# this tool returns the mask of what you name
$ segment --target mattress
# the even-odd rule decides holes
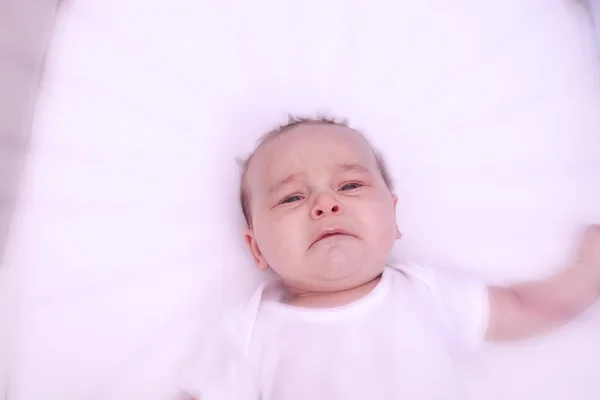
[[[31,126],[38,86],[41,76],[44,57],[51,36],[58,1],[48,1],[42,2],[27,0],[0,2],[0,328],[0,398],[4,398],[5,394],[8,390],[9,362],[13,349],[14,323],[16,300],[15,268],[9,268],[3,257],[13,215],[19,192],[19,185],[30,139]]]
[[[397,182],[399,201],[398,220],[404,236],[397,249],[398,256],[472,270],[498,284],[545,276],[569,261],[581,224],[600,221],[600,69],[592,19],[579,2],[542,0],[392,2],[292,1],[153,1],[65,2],[56,16],[53,2],[46,10],[14,2],[0,17],[34,30],[14,36],[15,59],[1,78],[16,85],[23,59],[32,69],[2,109],[9,117],[0,120],[15,127],[1,130],[2,222],[0,232],[6,245],[1,267],[5,324],[3,380],[10,388],[9,399],[166,399],[172,394],[174,382],[189,360],[201,354],[206,335],[230,306],[246,297],[265,277],[254,270],[244,248],[237,192],[239,169],[236,159],[247,154],[261,133],[284,120],[286,113],[346,117],[381,149]],[[474,399],[597,399],[600,393],[595,367],[600,355],[597,307],[562,330],[522,343],[484,348],[467,373]],[[43,77],[39,72],[52,31]],[[31,130],[30,121],[36,97],[37,105]]]

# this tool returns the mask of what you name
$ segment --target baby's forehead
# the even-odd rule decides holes
[[[253,159],[264,160],[289,152],[293,154],[299,151],[301,152],[310,149],[314,149],[318,150],[324,148],[336,150],[339,154],[346,154],[351,157],[364,156],[368,158],[374,151],[371,145],[361,133],[351,128],[345,126],[329,124],[307,124],[290,128],[266,138],[254,152]],[[316,156],[323,154],[317,150],[314,154]]]
[[[359,132],[345,126],[309,124],[295,127],[266,138],[253,154],[247,165],[247,175],[252,175],[247,183],[254,186],[257,180],[262,181],[276,175],[288,173],[287,169],[301,168],[312,163],[325,163],[330,162],[340,164],[360,164],[369,169],[375,169],[377,165],[375,151],[365,137]]]

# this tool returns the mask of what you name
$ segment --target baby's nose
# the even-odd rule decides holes
[[[335,199],[331,196],[327,195],[322,195],[316,200],[313,208],[311,214],[313,218],[321,218],[328,215],[333,215],[338,214],[342,212],[341,204]]]

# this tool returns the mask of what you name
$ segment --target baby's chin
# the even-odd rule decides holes
[[[364,263],[369,263],[370,256],[360,243],[356,242],[349,242],[345,243],[325,243],[311,250],[308,255],[308,259],[309,264],[317,266],[324,272],[331,273],[335,275],[340,274],[351,274],[364,267]]]
[[[326,287],[332,290],[343,290],[366,283],[384,271],[385,263],[380,265],[369,262],[361,257],[355,258],[344,256],[338,256],[334,257],[326,257],[311,264],[310,276],[315,285]]]

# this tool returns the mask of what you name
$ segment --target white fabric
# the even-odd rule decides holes
[[[345,306],[325,309],[314,309],[291,306],[281,302],[281,291],[275,282],[262,286],[242,309],[227,317],[223,328],[208,347],[206,354],[186,375],[182,389],[196,398],[204,400],[260,400],[393,399],[404,398],[466,400],[468,393],[456,359],[461,351],[477,349],[483,340],[488,316],[488,301],[486,285],[479,280],[461,274],[437,273],[435,269],[408,264],[386,268],[378,285],[366,296]]]
[[[65,2],[48,58],[26,173],[6,261],[18,271],[18,323],[15,369],[11,374],[11,400],[164,399],[188,358],[203,349],[207,333],[230,305],[249,296],[263,279],[253,268],[242,242],[237,190],[239,170],[234,158],[245,154],[262,131],[283,120],[284,113],[333,112],[361,129],[383,150],[399,191],[398,221],[404,235],[398,249],[400,256],[437,265],[459,266],[500,282],[537,277],[557,269],[570,255],[579,224],[600,219],[600,135],[600,70],[589,17],[576,2],[559,0],[353,1],[331,0],[173,0],[91,0]],[[539,339],[486,351],[472,372],[477,399],[562,399],[597,400],[600,396],[598,314],[593,312],[563,330]]]
[[[600,49],[600,1],[598,0],[590,0],[589,2],[593,20],[594,20],[595,28],[595,32],[597,43]]]

